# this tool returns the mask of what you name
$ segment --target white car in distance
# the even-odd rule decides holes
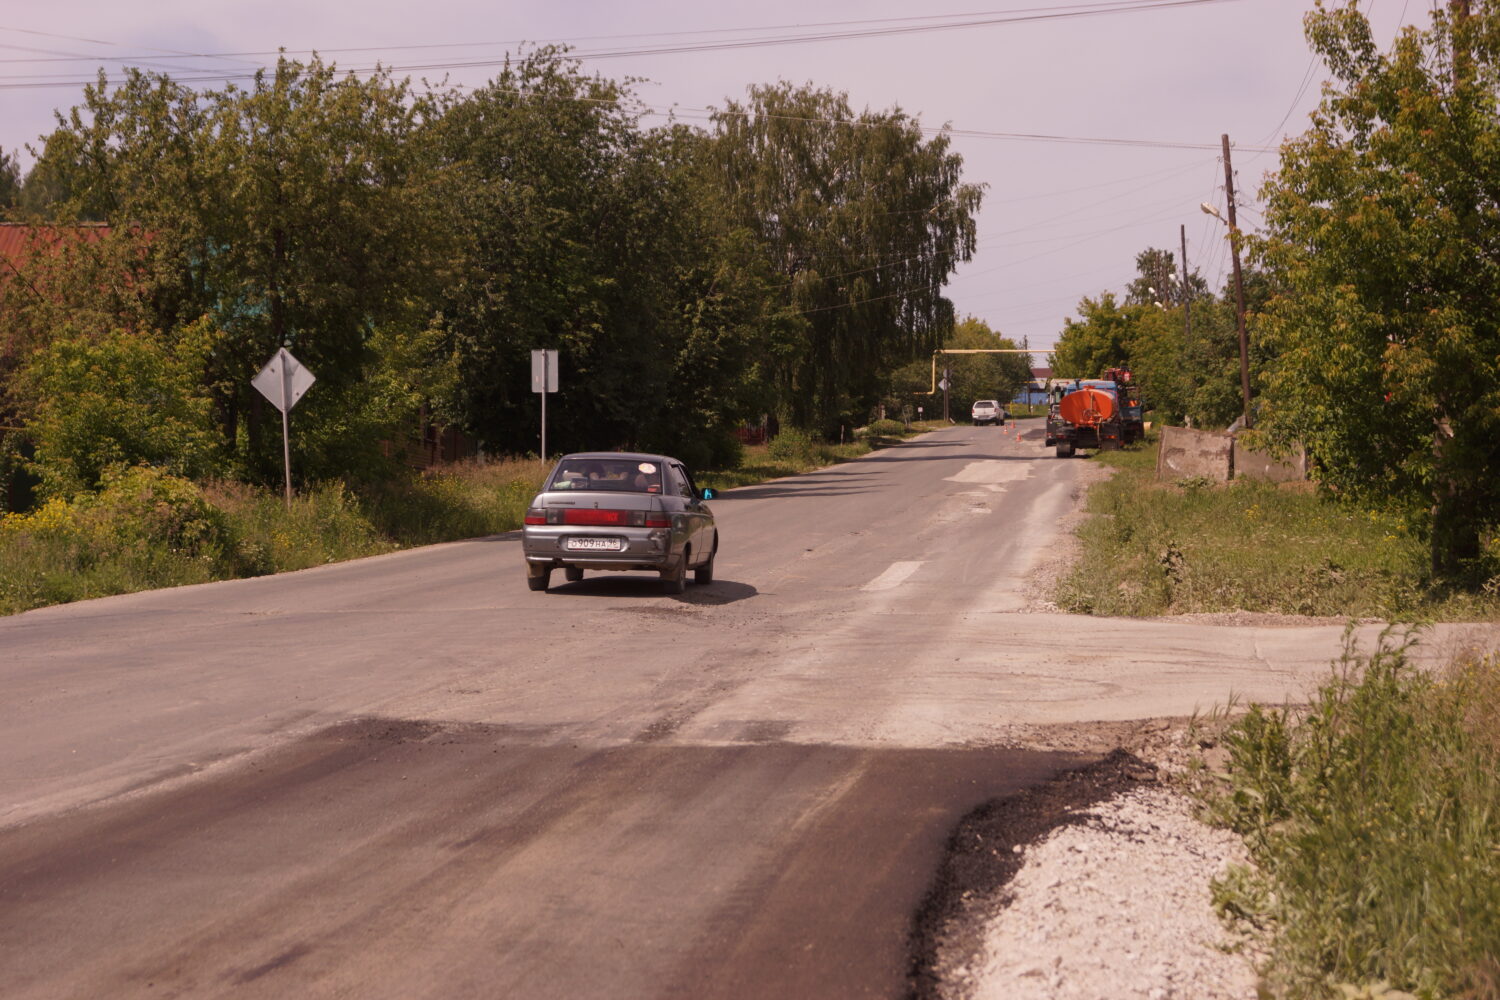
[[[979,400],[974,403],[971,410],[971,421],[976,426],[981,426],[987,424],[1004,425],[1006,417],[1006,412],[997,400]]]

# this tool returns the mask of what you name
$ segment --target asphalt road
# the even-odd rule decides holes
[[[1077,755],[1010,749],[1043,724],[1181,714],[1239,697],[1294,697],[1337,651],[1339,629],[1223,629],[1023,613],[1025,576],[1056,542],[1055,522],[1071,508],[1081,461],[1061,461],[1011,428],[952,428],[823,472],[730,492],[712,503],[724,536],[715,583],[672,599],[647,575],[604,575],[529,593],[514,536],[448,544],[295,574],[107,599],[0,619],[0,993],[7,997],[113,996],[604,997],[891,997],[903,992],[907,931],[951,830],[964,812],[1082,761]]]

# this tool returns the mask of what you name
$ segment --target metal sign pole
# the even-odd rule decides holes
[[[542,380],[541,403],[541,457],[544,463],[547,459],[546,422],[546,410],[547,390],[549,383],[549,354],[543,350],[542,357]]]
[[[288,370],[291,366],[283,363],[281,383],[281,411],[283,427],[283,446],[284,468],[285,500],[286,508],[290,512],[291,504],[290,462],[289,447],[289,385],[291,374]]]
[[[282,410],[285,494],[285,501],[288,512],[291,510],[292,495],[290,479],[289,436],[288,423],[289,419],[287,410]]]

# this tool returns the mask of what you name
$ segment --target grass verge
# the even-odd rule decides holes
[[[520,527],[526,507],[551,467],[538,458],[459,463],[423,474],[409,473],[357,492],[340,482],[317,484],[296,495],[289,511],[280,493],[233,482],[198,484],[145,467],[117,471],[97,493],[83,494],[71,501],[53,500],[29,513],[0,516],[0,614],[12,614],[38,607],[152,589],[289,571],[421,545],[493,534]],[[724,489],[790,475],[847,460],[939,424],[904,426],[893,422],[846,444],[827,444],[787,430],[769,445],[746,449],[734,469],[701,473],[701,485]]]
[[[1288,487],[1246,479],[1218,485],[1202,479],[1159,484],[1155,479],[1155,447],[1100,453],[1089,460],[1112,465],[1116,474],[1090,489],[1087,509],[1092,516],[1078,532],[1085,558],[1058,583],[1053,600],[1063,610],[1100,615],[1143,616],[1240,610],[1302,615],[1367,617],[1388,620],[1492,620],[1500,615],[1500,577],[1478,593],[1434,584],[1429,580],[1427,547],[1399,514],[1358,509],[1319,497],[1299,484]]]
[[[1463,659],[1441,674],[1417,670],[1408,660],[1410,640],[1386,633],[1374,650],[1363,656],[1350,644],[1334,676],[1305,711],[1252,707],[1222,735],[1230,766],[1207,795],[1209,817],[1243,835],[1258,867],[1232,870],[1212,887],[1220,913],[1250,927],[1269,949],[1267,981],[1275,996],[1500,999],[1500,660],[1494,656]]]

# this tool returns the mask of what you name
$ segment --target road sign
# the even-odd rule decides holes
[[[946,391],[949,389],[949,381],[945,378],[940,380],[938,384],[939,389]]]
[[[558,392],[558,350],[532,350],[531,357],[532,391],[541,395],[541,420],[540,449],[541,457],[545,460],[548,454],[546,436],[547,425],[546,416],[546,404],[547,394]]]
[[[284,414],[294,407],[316,379],[284,346],[278,350],[263,368],[252,380],[252,385]]]
[[[316,379],[292,354],[283,347],[278,350],[263,368],[252,380],[252,385],[282,413],[285,490],[286,505],[290,510],[291,500],[288,414]]]
[[[531,369],[532,391],[536,393],[545,393],[554,393],[558,391],[558,350],[532,350],[531,355]]]

